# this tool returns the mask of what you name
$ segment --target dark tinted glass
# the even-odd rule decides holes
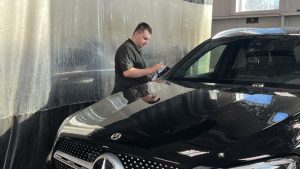
[[[171,77],[177,79],[198,81],[212,81],[225,80],[238,82],[241,81],[284,84],[300,84],[300,37],[296,36],[285,36],[264,36],[237,38],[235,40],[216,45],[209,44],[206,44],[212,46],[209,50],[204,50],[199,48],[198,52],[196,52],[187,60],[185,62]]]

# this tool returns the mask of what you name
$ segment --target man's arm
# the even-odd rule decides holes
[[[161,64],[155,64],[154,66],[143,69],[133,68],[131,68],[123,72],[124,77],[131,78],[137,78],[149,75],[154,73],[163,65]]]

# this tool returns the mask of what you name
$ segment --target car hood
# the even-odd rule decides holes
[[[294,93],[278,91],[274,90],[268,93],[262,89],[256,90],[241,88],[235,88],[217,87],[213,84],[201,84],[199,88],[186,87],[166,81],[161,83],[148,83],[149,89],[160,97],[160,101],[151,105],[141,99],[126,105],[126,100],[121,93],[110,96],[70,117],[69,121],[60,132],[66,135],[70,134],[94,140],[103,143],[108,146],[112,144],[125,148],[129,154],[132,150],[136,154],[140,154],[145,156],[145,152],[152,157],[178,163],[189,161],[187,169],[198,165],[207,166],[230,166],[264,158],[278,157],[290,154],[298,143],[298,136],[300,125],[298,115],[300,108],[300,98]]]

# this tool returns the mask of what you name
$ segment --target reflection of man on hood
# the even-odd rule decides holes
[[[158,97],[154,94],[149,93],[147,84],[143,84],[136,86],[129,89],[123,91],[123,93],[124,97],[128,100],[128,104],[133,102],[140,98],[144,101],[151,104],[151,103],[155,103],[159,101],[159,97]]]

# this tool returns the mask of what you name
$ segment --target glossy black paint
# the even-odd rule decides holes
[[[285,85],[266,84],[262,86],[245,83],[239,83],[224,81],[211,82],[193,81],[179,81],[171,76],[195,53],[203,50],[203,53],[211,47],[225,42],[243,38],[236,35],[223,39],[223,41],[211,39],[199,46],[176,65],[158,82],[149,82],[146,88],[159,97],[159,101],[151,104],[140,98],[129,104],[121,93],[110,96],[69,117],[68,121],[63,126],[59,132],[59,137],[65,137],[100,146],[107,152],[129,154],[140,157],[170,162],[188,169],[200,166],[210,168],[224,168],[247,164],[266,159],[279,158],[291,155],[299,155],[300,125],[300,90],[296,87],[289,88]]]
[[[256,94],[262,97],[271,98],[270,103],[266,104],[262,103],[257,103],[244,99],[237,99],[237,96],[248,93],[238,92],[232,92],[224,90],[212,90],[213,86],[202,84],[203,88],[197,89],[188,88],[168,82],[163,82],[159,84],[152,82],[149,87],[153,85],[160,89],[156,93],[162,99],[158,102],[151,106],[147,103],[140,99],[134,103],[126,106],[119,110],[113,109],[103,109],[102,104],[106,104],[111,100],[125,99],[120,95],[112,96],[93,105],[73,117],[66,126],[67,130],[62,129],[62,135],[68,136],[71,132],[73,138],[75,133],[79,138],[86,137],[96,142],[100,142],[111,146],[115,144],[124,145],[121,151],[130,153],[132,149],[137,150],[136,154],[151,156],[162,158],[167,160],[179,162],[189,168],[199,165],[215,167],[223,167],[242,163],[246,160],[240,160],[257,156],[266,155],[269,157],[279,157],[291,153],[299,142],[297,139],[300,133],[298,112],[300,108],[300,99],[297,92],[294,96],[282,96],[274,94],[276,87],[272,92],[270,89],[268,94],[253,90],[248,91],[251,95]],[[275,112],[284,112],[288,114],[289,118],[277,123],[270,122]],[[179,152],[191,149],[208,153],[190,158],[184,155],[179,154]],[[116,141],[112,141],[111,136],[115,133],[121,133],[122,137]],[[77,132],[82,130],[89,131],[82,135]],[[112,151],[120,151],[120,149],[116,149],[112,147]]]

